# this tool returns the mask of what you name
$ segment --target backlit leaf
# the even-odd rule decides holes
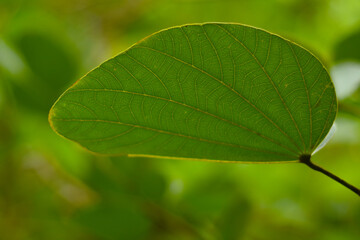
[[[332,125],[336,114],[337,104],[334,88],[327,72],[319,61],[311,53],[297,45],[276,35],[252,27],[235,24],[208,23],[188,25],[167,29],[151,35],[93,70],[66,91],[53,106],[49,118],[54,130],[63,136],[79,143],[90,151],[103,154],[170,158],[254,162],[274,162],[297,161],[302,154],[311,154],[325,137]]]

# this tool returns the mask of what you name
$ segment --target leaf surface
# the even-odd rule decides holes
[[[61,135],[76,142],[93,152],[104,154],[138,156],[227,161],[260,162],[274,162],[297,161],[302,154],[311,154],[325,137],[332,125],[336,114],[337,104],[334,88],[327,72],[317,58],[301,47],[278,36],[256,28],[237,24],[206,23],[180,26],[164,30],[149,36],[90,72],[65,92],[54,105],[50,112],[49,118],[53,129]]]

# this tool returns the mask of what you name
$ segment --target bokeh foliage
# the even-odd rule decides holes
[[[8,239],[226,239],[356,239],[360,234],[360,203],[352,193],[336,183],[299,165],[249,165],[132,158],[111,158],[95,156],[52,132],[47,122],[47,111],[60,93],[88,71],[147,35],[164,28],[193,22],[220,21],[237,22],[257,26],[279,34],[302,44],[320,57],[329,70],[347,61],[360,63],[358,58],[340,59],[341,43],[360,30],[360,2],[356,0],[253,0],[134,0],[128,1],[102,0],[0,0],[0,221],[0,238]],[[315,161],[356,185],[360,186],[360,177],[358,173],[360,151],[359,90],[340,101],[336,133],[332,141],[321,151],[314,156]],[[347,86],[345,75],[339,81],[338,86]],[[354,44],[349,48],[358,51],[360,45]]]

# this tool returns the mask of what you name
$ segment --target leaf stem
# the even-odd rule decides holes
[[[341,184],[352,191],[359,196],[360,196],[360,189],[350,184],[344,180],[335,175],[324,169],[319,166],[315,165],[311,160],[311,155],[302,155],[299,160],[300,160],[301,163],[303,163],[309,167],[314,170],[322,173]]]

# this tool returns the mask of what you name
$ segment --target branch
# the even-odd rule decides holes
[[[352,185],[340,178],[324,169],[314,164],[311,160],[311,155],[301,155],[300,158],[300,162],[303,163],[308,166],[312,169],[314,170],[322,173],[334,180],[341,184],[355,193],[360,196],[360,189]]]

